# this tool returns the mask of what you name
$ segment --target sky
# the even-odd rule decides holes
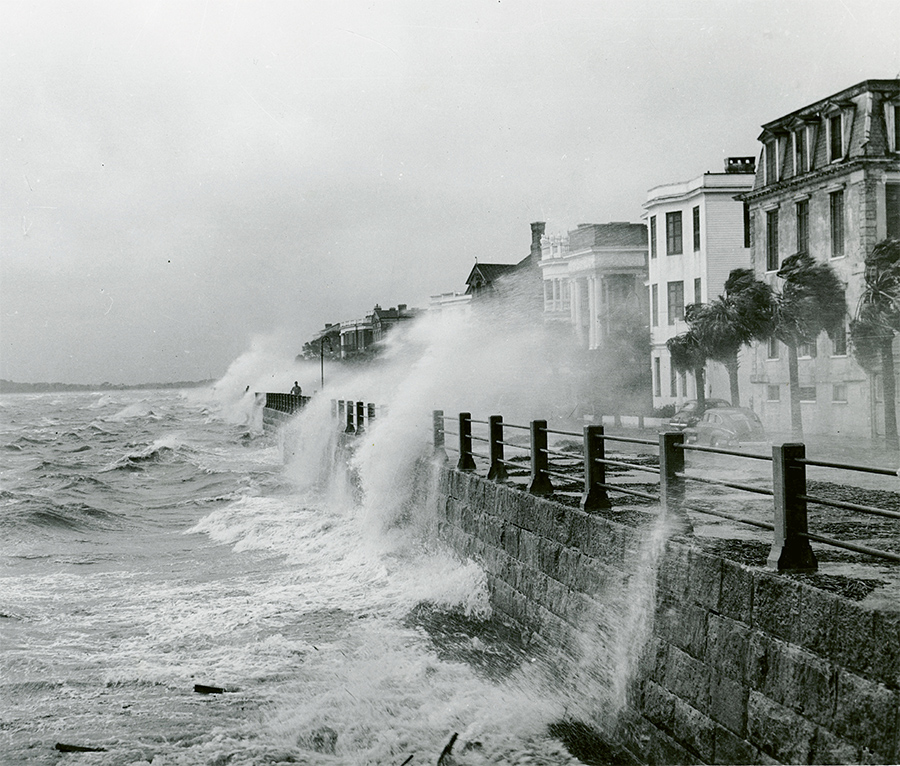
[[[20,382],[135,383],[217,378],[260,337],[292,356],[323,326],[401,303],[426,308],[430,295],[462,289],[474,262],[516,263],[529,253],[531,221],[546,221],[548,233],[563,233],[583,222],[639,221],[649,188],[722,170],[727,156],[757,155],[760,125],[863,80],[900,77],[900,4],[893,0],[590,0],[440,0],[433,2],[298,2],[294,0],[0,1],[0,377]]]

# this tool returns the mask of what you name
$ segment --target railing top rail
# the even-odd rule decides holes
[[[633,437],[614,436],[606,434],[602,437],[606,441],[611,441],[627,443],[639,444],[657,447],[659,446],[658,442],[653,440],[641,439]]]
[[[688,444],[684,443],[675,445],[675,449],[682,449],[686,451],[693,451],[727,455],[772,462],[772,456],[714,447],[709,447],[693,444]]]
[[[870,466],[812,459],[808,458],[802,458],[797,460],[797,462],[810,466],[832,468],[868,473],[887,476],[900,476],[900,470]]]
[[[550,429],[548,428],[546,432],[559,435],[570,436],[577,438],[582,438],[583,434],[581,433],[561,430]]]
[[[530,431],[530,426],[526,426],[504,422],[504,428],[509,428]]]

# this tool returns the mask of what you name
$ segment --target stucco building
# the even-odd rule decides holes
[[[776,271],[787,256],[803,251],[833,267],[845,285],[849,320],[854,315],[862,289],[864,260],[879,240],[900,235],[900,80],[867,80],[763,125],[759,140],[763,144],[753,189],[741,197],[747,205],[753,267],[757,276],[780,289]],[[806,433],[836,433],[868,437],[883,434],[884,424],[879,375],[868,376],[853,360],[845,329],[834,341],[822,334],[815,343],[801,349],[799,364],[801,408]],[[787,351],[775,341],[754,348],[751,379],[761,415],[768,429],[781,431],[789,420]]]
[[[689,181],[661,185],[650,190],[644,206],[649,242],[648,286],[651,345],[650,359],[654,408],[669,404],[682,404],[685,400],[696,398],[696,385],[693,376],[677,372],[672,365],[666,343],[671,338],[688,330],[684,317],[685,305],[693,303],[708,303],[723,292],[725,281],[733,268],[750,268],[750,251],[744,230],[744,206],[734,196],[753,189],[755,157],[731,157],[726,160],[724,173],[708,172]],[[719,363],[709,362],[706,371],[707,395],[727,400],[731,398],[727,373]],[[750,376],[746,364],[739,367],[742,404],[749,403]]]

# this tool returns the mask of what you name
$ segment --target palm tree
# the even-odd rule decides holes
[[[820,263],[807,253],[798,253],[785,259],[776,275],[783,280],[782,291],[774,295],[774,310],[772,334],[788,348],[788,357],[791,423],[793,438],[802,439],[802,420],[800,406],[798,348],[802,344],[814,344],[817,337],[824,330],[832,339],[842,326],[846,315],[844,288],[833,268],[827,264]]]
[[[740,395],[738,377],[738,356],[741,346],[748,345],[755,340],[764,340],[771,331],[774,308],[771,291],[767,284],[756,279],[750,269],[733,269],[725,285],[725,293],[708,304],[694,304],[686,308],[685,318],[705,350],[708,358],[724,364],[729,376],[731,402],[736,406],[740,404]]]
[[[666,344],[669,352],[671,363],[678,372],[692,372],[695,378],[697,394],[697,412],[702,414],[705,409],[705,365],[708,358],[707,350],[692,329],[687,332],[666,340]],[[686,308],[686,319],[690,309],[699,304],[692,304]]]
[[[895,393],[896,389],[893,346],[894,335],[900,332],[900,240],[887,239],[876,244],[871,254],[865,259],[864,289],[857,308],[856,316],[850,326],[851,337],[855,358],[869,373],[880,369],[882,375],[886,441],[896,450],[899,446]]]

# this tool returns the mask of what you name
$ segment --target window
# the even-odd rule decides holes
[[[702,303],[702,282],[700,277],[694,279],[694,303]]]
[[[693,251],[699,251],[701,247],[700,220],[700,206],[695,206],[692,211],[693,239]]]
[[[656,328],[659,324],[659,285],[654,283],[651,287],[651,326]]]
[[[767,400],[776,402],[780,400],[780,385],[767,385]]]
[[[832,401],[837,402],[847,402],[847,385],[842,383],[840,384],[833,384]]]
[[[847,356],[847,330],[846,325],[842,323],[832,340],[833,348],[833,356]]]
[[[778,209],[767,211],[766,216],[766,267],[768,271],[776,271],[779,267],[778,242]]]
[[[657,221],[656,216],[651,216],[650,219],[649,235],[650,239],[650,258],[657,258]]]
[[[680,391],[683,397],[687,396],[687,376],[685,372],[679,373]]]
[[[817,355],[817,345],[815,340],[810,343],[800,343],[797,348],[798,357],[803,358],[815,358]]]
[[[552,308],[553,294],[553,282],[550,280],[544,280],[544,294],[545,306],[548,311]]]
[[[831,257],[836,258],[843,257],[844,253],[844,195],[843,190],[838,190],[830,194]]]
[[[655,357],[653,360],[654,395],[658,397],[661,396],[661,363],[659,357]]]
[[[797,253],[809,253],[809,200],[801,200],[796,203],[797,249]]]
[[[744,244],[744,248],[750,248],[752,241],[752,231],[750,209],[749,203],[745,201],[743,204],[743,222]]]
[[[815,386],[799,386],[799,397],[801,402],[816,402],[816,390]]]
[[[886,219],[886,234],[887,238],[900,239],[900,183],[888,183],[885,185]]]
[[[684,283],[680,281],[678,282],[669,282],[667,286],[668,290],[668,301],[667,305],[668,313],[668,325],[674,325],[676,321],[684,320]]]
[[[669,378],[670,387],[669,388],[671,397],[677,397],[677,373],[674,366],[670,361],[669,370],[670,373]]]
[[[842,118],[840,114],[836,114],[828,119],[829,147],[829,161],[833,162],[843,157],[843,143]]]
[[[806,127],[797,130],[794,134],[794,172],[796,176],[806,172],[808,169],[807,146],[806,141]]]
[[[683,250],[682,239],[682,214],[679,210],[678,212],[671,212],[666,214],[667,255],[671,255],[682,254]]]
[[[770,337],[767,341],[767,359],[779,359],[779,345],[778,340],[774,337]]]
[[[777,163],[777,142],[773,140],[765,144],[765,180],[766,184],[771,184],[777,182],[777,173],[776,169]]]

